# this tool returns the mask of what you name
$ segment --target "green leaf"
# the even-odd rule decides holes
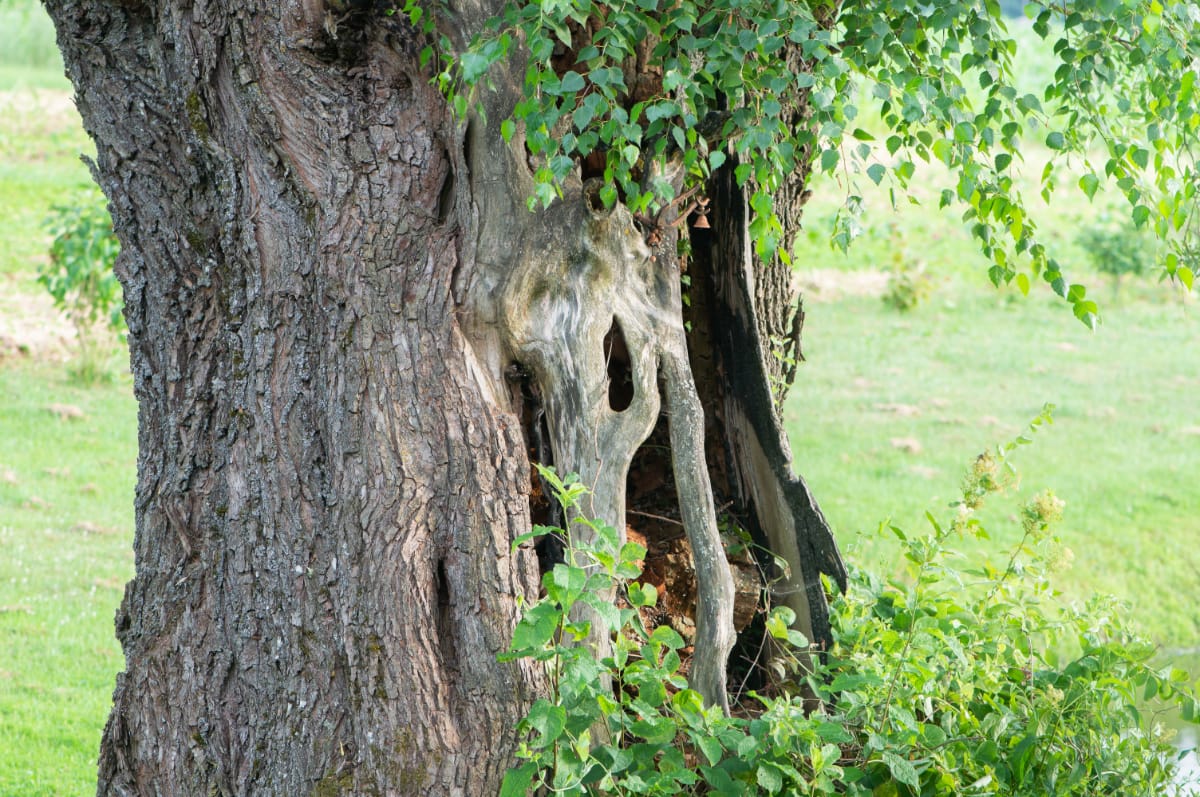
[[[783,776],[779,769],[773,764],[769,762],[763,762],[759,764],[756,773],[756,781],[759,786],[764,789],[770,794],[775,794],[781,791],[783,786]]]
[[[1186,266],[1179,266],[1176,271],[1176,275],[1184,286],[1190,291],[1193,289],[1194,275],[1193,270]]]
[[[1091,302],[1081,302],[1074,305],[1073,312],[1076,317],[1093,331],[1096,329],[1099,318],[1095,303]]]
[[[915,768],[911,762],[893,753],[886,751],[882,753],[882,758],[892,776],[896,781],[909,787],[915,791],[920,792],[919,778]]]
[[[704,715],[703,699],[699,693],[692,689],[682,689],[674,694],[671,698],[671,706],[691,727],[698,728],[702,726]]]
[[[618,197],[616,188],[611,183],[607,183],[600,189],[600,197],[605,207],[608,208],[614,207]]]
[[[684,646],[684,640],[675,630],[668,625],[660,625],[651,633],[649,642],[660,644],[672,650],[678,650]]]
[[[563,616],[562,611],[549,602],[541,602],[531,606],[514,629],[511,650],[518,651],[535,650],[540,649],[551,640]]]
[[[1030,732],[1016,746],[1010,754],[1017,785],[1024,783],[1029,763],[1037,747],[1038,739],[1036,734]]]
[[[621,626],[621,616],[618,607],[598,593],[587,592],[581,596],[581,602],[586,603],[596,612],[606,629],[610,631],[618,631]]]
[[[1048,135],[1045,142],[1047,147],[1053,150],[1062,150],[1065,146],[1065,140],[1063,134],[1055,130]]]
[[[934,746],[940,746],[946,741],[947,735],[945,731],[940,727],[936,725],[929,724],[924,726],[922,733],[925,739],[927,744]]]
[[[570,47],[572,43],[572,36],[569,29],[565,23],[565,20],[559,19],[551,15],[544,15],[543,20],[545,24],[552,28],[559,41],[565,46]]]
[[[620,559],[622,562],[635,563],[645,558],[647,554],[646,547],[636,542],[628,541],[622,547],[620,553]]]
[[[715,766],[720,760],[724,751],[719,741],[711,736],[700,734],[692,734],[693,742],[701,749],[710,766]]]
[[[569,566],[563,563],[557,563],[551,571],[543,576],[543,584],[549,599],[560,604],[563,610],[569,610],[580,597],[587,586],[588,578],[588,572],[582,568]]]
[[[834,692],[849,691],[860,691],[865,687],[882,685],[883,681],[877,674],[863,674],[841,673],[834,678],[829,689]]]
[[[663,101],[647,106],[645,110],[645,116],[648,122],[652,122],[678,115],[680,111],[678,104],[673,101]]]
[[[536,701],[532,707],[526,719],[530,726],[539,734],[529,745],[535,749],[541,749],[549,746],[561,737],[565,727],[566,715],[564,706],[553,704],[543,698]]]
[[[795,612],[786,606],[778,606],[773,609],[767,619],[766,628],[767,632],[773,637],[779,639],[785,639],[787,634],[788,627],[795,621]]]
[[[507,771],[501,785],[498,797],[526,797],[532,789],[534,779],[538,771],[538,765],[534,762],[528,762],[518,767]]]
[[[574,71],[568,71],[562,76],[560,84],[560,89],[562,93],[576,93],[584,89],[585,83],[584,78],[578,73]]]
[[[651,744],[668,742],[674,739],[676,732],[675,724],[668,718],[654,713],[651,708],[646,716],[631,723],[629,729],[635,735],[641,737]]]
[[[822,150],[820,161],[821,170],[827,172],[833,171],[840,159],[840,152],[836,149],[830,149]]]
[[[657,601],[657,589],[651,584],[630,583],[627,588],[627,598],[631,606],[638,607],[650,607],[655,605]]]
[[[1093,173],[1087,173],[1080,178],[1079,185],[1089,200],[1092,200],[1100,184],[1099,178]]]
[[[572,114],[573,121],[577,129],[581,131],[585,130],[595,117],[595,110],[593,104],[585,102],[577,107]]]
[[[868,176],[876,185],[880,184],[887,171],[883,165],[878,163],[873,163],[867,169]]]
[[[462,71],[464,81],[470,84],[476,83],[491,66],[492,60],[480,53],[468,50],[462,54],[459,60],[459,66]]]
[[[947,165],[951,164],[954,158],[954,146],[948,139],[938,139],[933,144],[932,149],[934,156]]]

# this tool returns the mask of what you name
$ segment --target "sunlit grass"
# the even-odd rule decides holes
[[[122,660],[112,623],[124,584],[132,575],[132,507],[136,452],[135,405],[127,376],[87,389],[70,380],[69,345],[58,339],[71,331],[57,316],[36,277],[37,264],[45,259],[50,237],[43,225],[52,205],[71,201],[72,194],[91,180],[80,155],[93,150],[79,123],[56,53],[47,68],[0,64],[0,314],[0,382],[0,795],[79,795],[95,793],[98,742]],[[0,6],[0,28],[8,35],[16,11],[11,4]],[[15,54],[6,38],[5,58]],[[62,329],[30,329],[45,325]]]
[[[1072,568],[1061,576],[1061,586],[1072,598],[1103,590],[1130,601],[1145,631],[1166,647],[1187,648],[1200,644],[1200,611],[1193,597],[1200,592],[1200,480],[1200,418],[1191,399],[1200,389],[1200,307],[1168,286],[1127,285],[1120,299],[1107,303],[1102,326],[1093,334],[1074,318],[1065,304],[1045,291],[1024,299],[1014,290],[995,292],[980,274],[941,281],[931,298],[907,315],[888,308],[877,296],[808,303],[805,345],[807,358],[786,410],[798,466],[806,476],[852,558],[898,573],[891,546],[857,542],[857,534],[888,518],[910,531],[925,527],[924,511],[950,502],[968,461],[987,447],[1013,438],[1045,403],[1056,404],[1055,423],[1016,456],[1026,494],[1049,486],[1068,502],[1061,533],[1075,560]],[[995,550],[1014,543],[1020,532],[1020,524],[994,518]]]
[[[113,616],[125,583],[132,575],[132,491],[136,460],[135,409],[128,382],[84,389],[69,382],[61,364],[7,363],[0,370],[0,555],[0,795],[81,794],[94,792],[96,755],[121,657],[113,632]]]

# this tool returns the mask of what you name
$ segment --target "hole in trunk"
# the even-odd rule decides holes
[[[607,367],[609,407],[615,412],[622,412],[631,405],[635,394],[629,352],[618,320],[614,317],[612,324],[604,340],[604,350]]]
[[[547,466],[554,466],[554,460],[548,425],[543,409],[540,391],[531,373],[522,364],[514,362],[508,368],[507,375],[512,397],[518,409],[528,457],[531,464],[529,478],[529,502],[531,521],[535,525],[563,528],[562,508],[554,498],[549,486],[533,465],[537,463]],[[556,564],[564,561],[564,541],[560,535],[545,535],[534,541],[541,574],[547,572]]]
[[[698,594],[692,550],[683,524],[675,482],[668,413],[662,412],[650,435],[633,456],[626,484],[627,508],[627,537],[647,548],[641,582],[654,585],[660,597],[657,607],[643,611],[642,618],[648,629],[667,624],[682,635],[690,646],[683,650],[685,667],[690,665],[691,643],[695,635],[696,605]],[[751,650],[761,647],[763,638],[762,601],[763,583],[752,553],[736,530],[743,523],[730,512],[733,504],[727,500],[716,475],[723,475],[723,466],[715,468],[710,454],[709,467],[714,483],[714,500],[735,584],[734,625],[744,642],[729,663],[729,686],[736,690],[749,678],[749,684],[758,685],[758,665],[765,659],[755,660]]]
[[[453,165],[450,161],[448,152],[446,153],[447,169],[440,190],[436,210],[436,214],[439,224],[445,224],[455,204],[455,178]]]
[[[581,160],[580,165],[581,179],[585,181],[596,179],[602,179],[606,169],[607,163],[607,149],[599,146]]]
[[[444,559],[439,559],[436,568],[437,620],[437,632],[439,645],[444,666],[455,667],[457,662],[457,657],[454,639],[454,623],[451,610],[450,588]]]
[[[607,216],[611,212],[611,208],[605,208],[604,202],[601,197],[600,190],[602,186],[602,181],[598,179],[592,179],[585,182],[583,188],[583,194],[589,208],[593,213]]]

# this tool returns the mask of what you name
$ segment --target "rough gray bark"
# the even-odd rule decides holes
[[[539,671],[495,662],[518,615],[516,599],[536,592],[535,560],[528,550],[510,554],[511,539],[528,528],[527,471],[521,429],[479,376],[474,350],[457,325],[453,283],[471,221],[451,189],[464,169],[462,149],[444,104],[418,71],[411,32],[382,18],[360,34],[344,19],[336,41],[320,7],[265,3],[151,4],[67,1],[50,4],[86,126],[98,144],[97,175],[108,195],[124,251],[118,268],[126,290],[135,388],[140,404],[136,568],[117,621],[126,659],[100,756],[100,794],[484,794],[495,788],[513,746],[512,729],[541,682]]]
[[[537,595],[536,557],[510,543],[530,526],[528,440],[503,375],[514,360],[532,369],[546,400],[556,464],[581,473],[594,490],[590,511],[623,530],[628,461],[666,409],[681,512],[695,555],[701,594],[693,679],[710,703],[726,705],[724,663],[733,640],[730,574],[717,535],[706,426],[681,324],[678,259],[653,260],[623,208],[599,213],[577,185],[563,202],[536,216],[523,210],[530,178],[521,142],[510,146],[495,132],[515,97],[520,62],[494,76],[487,123],[456,124],[418,66],[419,37],[399,18],[341,1],[48,0],[85,125],[97,144],[96,175],[108,196],[118,234],[139,417],[136,571],[116,621],[126,658],[100,754],[100,794],[479,795],[494,793],[517,741],[512,730],[545,679],[535,666],[497,663],[518,616],[518,599]],[[740,422],[729,409],[725,433],[742,493],[777,539],[803,541],[802,506],[762,497],[791,495],[778,428]],[[636,400],[620,412],[608,405],[602,338],[616,321],[635,359]],[[454,38],[465,41],[499,5],[488,0],[456,4]],[[810,611],[825,609],[804,569]],[[766,384],[760,345],[748,372]],[[725,384],[731,407],[743,407],[736,385]],[[721,266],[744,276],[747,260]]]

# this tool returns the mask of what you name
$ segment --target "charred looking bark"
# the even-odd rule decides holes
[[[765,364],[772,356],[770,343],[762,337],[750,240],[747,234],[747,206],[730,164],[718,171],[709,183],[709,229],[691,229],[692,259],[689,269],[700,312],[693,315],[694,337],[712,361],[709,370],[713,378],[705,384],[705,400],[721,418],[716,447],[727,457],[727,486],[737,507],[735,514],[747,523],[757,542],[788,562],[792,572],[774,583],[774,600],[794,609],[802,631],[821,649],[831,644],[827,604],[821,575],[828,575],[843,591],[846,587],[846,572],[830,528],[803,479],[793,473],[791,453],[780,420]]]

